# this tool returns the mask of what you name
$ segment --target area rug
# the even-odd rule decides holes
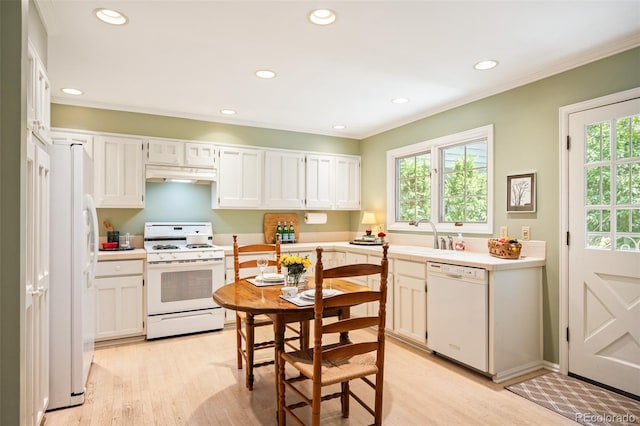
[[[585,425],[632,425],[636,426],[640,424],[640,402],[576,379],[556,373],[549,373],[506,387],[510,391],[558,413],[572,420]]]

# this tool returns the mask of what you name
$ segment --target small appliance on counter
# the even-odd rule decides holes
[[[130,243],[130,234],[126,233],[124,236],[120,236],[120,231],[114,231],[112,226],[109,222],[105,220],[103,224],[107,230],[107,241],[102,243],[100,249],[102,251],[134,250]]]

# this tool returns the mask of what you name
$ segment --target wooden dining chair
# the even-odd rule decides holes
[[[312,426],[320,426],[321,403],[327,399],[341,398],[342,417],[349,418],[349,400],[351,396],[374,416],[374,425],[382,425],[383,384],[388,263],[387,256],[388,244],[384,244],[381,264],[351,264],[323,270],[322,257],[322,248],[316,248],[317,260],[315,270],[315,285],[313,337],[313,347],[308,349],[281,353],[278,368],[278,417],[280,426],[286,424],[286,415],[291,415],[299,424],[304,424],[301,418],[292,411],[303,406],[311,406]],[[351,292],[323,298],[323,280],[328,279],[372,275],[380,275],[380,289],[376,291]],[[376,316],[342,318],[334,322],[323,323],[323,311],[331,309],[349,307],[377,301],[378,311]],[[350,380],[361,379],[374,389],[374,401],[373,408],[350,388]],[[352,331],[372,327],[377,327],[375,334],[360,333],[366,336],[356,342],[341,338],[339,343],[329,343],[327,338]],[[285,390],[290,390],[303,400],[292,404],[286,404]],[[312,392],[310,397],[297,382],[309,379],[312,383]],[[340,389],[336,392],[323,394],[323,387],[340,384]],[[285,370],[287,364],[298,371],[298,375],[287,377]]]
[[[254,378],[253,369],[263,366],[275,364],[273,358],[265,361],[255,362],[255,351],[274,348],[275,344],[274,340],[255,342],[255,331],[257,327],[273,326],[272,320],[265,315],[257,315],[236,311],[237,368],[242,369],[244,359],[246,383],[246,387],[253,391]],[[254,244],[239,246],[237,240],[237,235],[233,235],[234,267],[235,281],[242,279],[254,277],[256,275],[241,276],[241,269],[257,268],[257,260],[261,255],[272,254],[274,258],[268,258],[268,266],[276,266],[277,272],[281,273],[281,267],[278,261],[281,253],[281,244],[278,236],[275,244]],[[288,329],[294,332],[293,336],[285,337],[285,341],[291,348],[291,341],[300,340],[301,330],[289,326]],[[255,258],[240,261],[240,253],[249,253],[256,254]]]

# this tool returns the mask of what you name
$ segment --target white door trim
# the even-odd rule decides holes
[[[569,201],[568,192],[569,174],[567,142],[567,137],[569,133],[569,118],[570,114],[604,106],[635,98],[640,96],[640,87],[633,89],[562,107],[559,110],[559,140],[560,160],[559,164],[560,170],[560,232],[559,251],[560,255],[559,274],[560,287],[559,302],[560,313],[559,328],[559,355],[560,373],[568,375],[568,363],[569,351],[566,333],[569,323],[568,313],[569,309],[569,280],[568,247],[566,243],[566,236],[569,229]]]

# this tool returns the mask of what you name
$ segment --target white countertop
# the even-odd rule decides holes
[[[390,245],[389,252],[389,258],[417,262],[437,262],[483,268],[491,271],[527,268],[545,266],[545,259],[540,257],[522,256],[518,259],[500,259],[485,253],[461,251],[437,250],[428,247],[400,245]],[[326,250],[347,251],[369,254],[381,254],[382,246],[362,246],[350,244],[346,242],[324,242],[320,243],[308,243],[282,244],[282,252],[314,251],[318,246]],[[146,259],[146,251],[140,247],[134,250],[120,251],[99,251],[98,261],[105,261],[139,259]],[[225,255],[232,255],[233,251],[231,246],[221,246],[225,251]]]
[[[444,250],[436,250],[428,247],[395,245],[389,244],[389,258],[421,262],[437,262],[483,268],[491,271],[540,267],[545,265],[545,259],[541,257],[522,256],[518,259],[502,259],[494,257],[486,253]],[[324,242],[320,243],[306,243],[282,244],[282,252],[314,251],[318,246],[326,250],[346,251],[370,254],[382,254],[382,246],[364,246],[354,245],[347,242]],[[231,246],[222,246],[226,255],[232,255],[233,251]]]

